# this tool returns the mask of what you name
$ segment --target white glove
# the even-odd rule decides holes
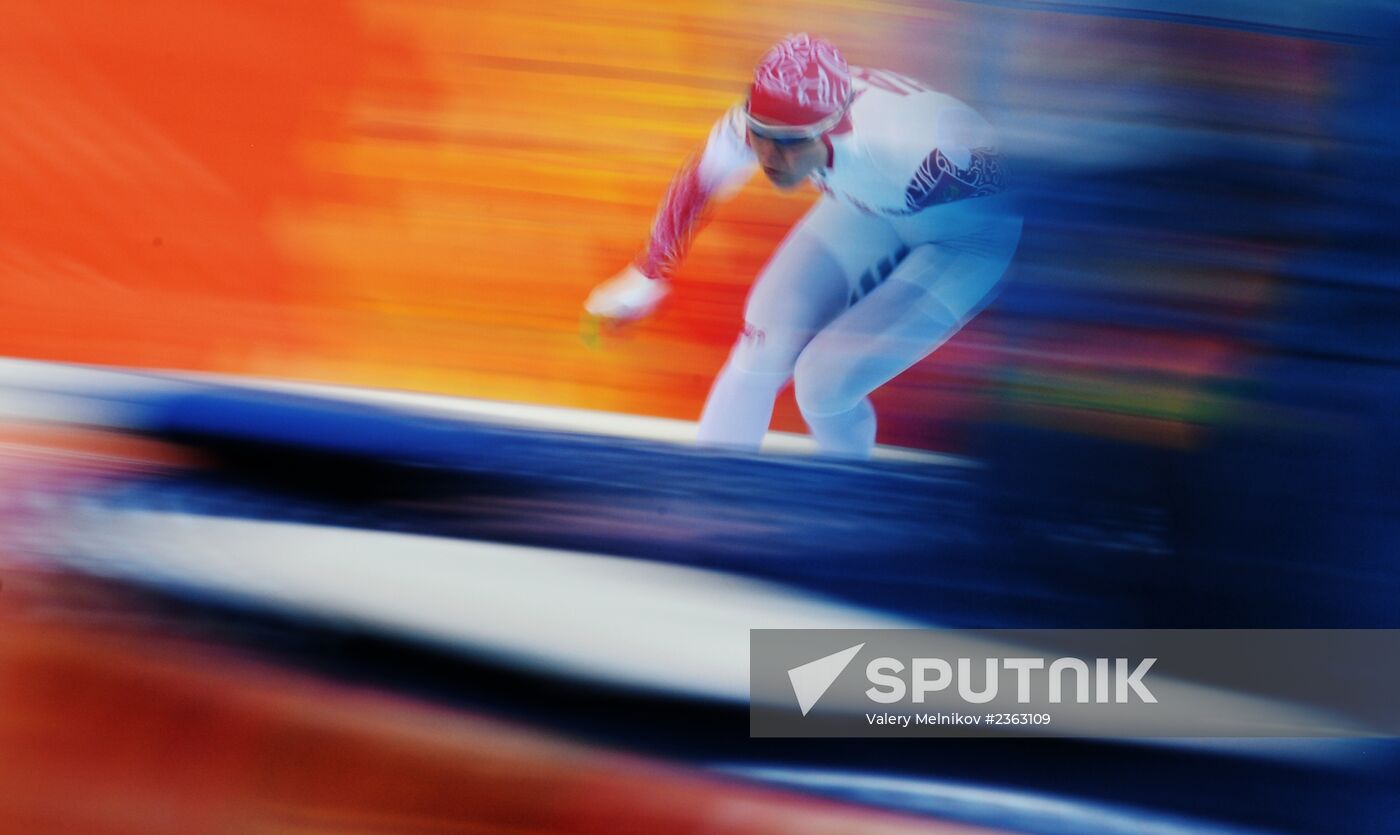
[[[590,315],[607,320],[623,322],[639,319],[651,313],[669,291],[669,283],[662,279],[651,279],[633,265],[629,265],[615,276],[599,285],[592,291],[585,304],[585,309]]]

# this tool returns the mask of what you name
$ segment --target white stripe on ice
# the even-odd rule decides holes
[[[95,574],[226,596],[236,602],[383,631],[557,674],[740,702],[748,700],[750,628],[907,628],[920,625],[775,584],[706,570],[647,561],[484,542],[300,524],[87,506],[70,510],[49,552],[61,561]]]

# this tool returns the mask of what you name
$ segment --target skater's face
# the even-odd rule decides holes
[[[826,148],[820,137],[796,141],[778,140],[760,135],[749,129],[748,141],[756,154],[765,174],[774,185],[781,189],[790,189],[798,185],[827,160]]]

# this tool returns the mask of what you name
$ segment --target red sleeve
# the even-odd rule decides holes
[[[693,238],[708,219],[706,209],[714,192],[703,182],[699,171],[700,159],[698,155],[688,160],[672,181],[655,217],[647,245],[634,262],[635,266],[652,279],[668,279],[686,254]]]

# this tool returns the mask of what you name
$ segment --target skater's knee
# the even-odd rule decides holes
[[[781,331],[766,330],[746,322],[742,333],[730,354],[728,364],[732,368],[751,374],[778,375],[786,379],[792,376],[797,359],[803,348],[810,339],[810,334]]]
[[[809,349],[801,354],[796,361],[794,375],[794,392],[800,410],[804,416],[823,416],[844,413],[856,407],[867,393],[855,385],[849,370],[842,363],[834,362],[822,351]]]

